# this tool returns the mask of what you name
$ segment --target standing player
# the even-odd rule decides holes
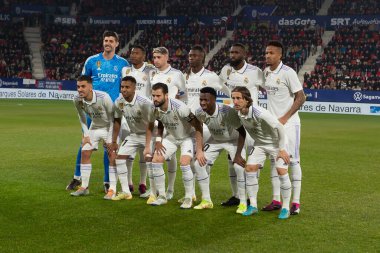
[[[239,207],[236,213],[243,213],[246,209],[245,175],[244,174],[245,161],[241,156],[246,133],[235,110],[229,106],[216,103],[217,92],[212,87],[205,87],[200,90],[200,106],[202,106],[195,111],[195,116],[208,127],[211,137],[204,146],[204,150],[207,161],[207,165],[201,167],[198,161],[195,161],[196,176],[202,193],[202,200],[200,204],[194,207],[194,209],[203,209],[212,208],[213,204],[211,200],[209,186],[210,181],[206,166],[212,166],[214,162],[222,151],[225,150],[234,160],[234,167],[237,175],[238,187],[238,194],[240,201]],[[243,156],[245,157],[245,152],[243,152]]]
[[[116,163],[116,173],[110,170],[110,188],[105,198],[115,200],[131,199],[132,195],[129,188],[128,181],[128,169],[125,162],[127,160],[132,156],[136,154],[137,149],[147,149],[147,154],[151,156],[150,147],[151,137],[148,133],[152,131],[146,131],[147,126],[153,129],[154,123],[154,107],[152,102],[147,98],[136,93],[136,79],[131,76],[127,76],[122,79],[121,86],[121,96],[115,101],[115,111],[113,131],[112,142],[110,153],[118,152],[115,161],[110,161]],[[117,140],[120,129],[122,116],[124,117],[128,123],[130,134],[121,143],[121,144],[118,150]],[[117,175],[119,179],[122,189],[115,197],[116,190]],[[150,161],[148,161],[148,165],[151,166]]]
[[[136,80],[136,94],[150,98],[151,96],[151,92],[150,77],[149,79],[150,72],[154,71],[154,66],[145,62],[146,56],[146,52],[145,48],[140,45],[134,45],[131,51],[130,58],[131,66],[122,68],[122,76],[133,76]],[[146,191],[146,181],[147,169],[145,161],[143,154],[143,149],[138,149],[140,158],[140,164],[139,162],[140,172],[140,180],[139,187],[140,197],[149,197],[149,191]],[[128,183],[131,191],[133,191],[133,182],[132,178],[133,162],[135,155],[130,155],[127,161],[128,175]]]
[[[246,187],[250,201],[250,205],[246,211],[241,214],[247,216],[258,212],[257,203],[257,195],[259,187],[258,176],[258,169],[263,166],[267,155],[276,160],[275,165],[280,176],[281,186],[281,194],[283,198],[283,207],[278,218],[286,220],[289,216],[289,206],[291,191],[291,184],[287,169],[290,159],[285,149],[286,143],[286,136],[284,127],[269,111],[254,104],[249,91],[246,87],[235,87],[232,91],[232,98],[235,108],[238,112],[242,124],[247,131],[255,141],[253,153],[249,155],[246,168]]]
[[[152,96],[154,104],[156,108],[155,115],[160,124],[166,129],[168,134],[163,139],[161,144],[160,138],[156,138],[155,151],[152,162],[155,185],[159,195],[152,205],[162,205],[167,203],[165,188],[165,174],[163,168],[163,162],[175,154],[178,148],[181,147],[181,157],[180,162],[182,173],[182,177],[185,188],[185,198],[180,208],[192,208],[193,180],[193,173],[190,167],[190,163],[193,157],[194,150],[191,136],[192,128],[195,127],[196,149],[196,158],[202,167],[207,163],[203,153],[202,146],[202,128],[201,124],[187,106],[182,102],[176,99],[169,98],[168,93],[168,85],[161,83],[156,83],[152,88]],[[161,129],[160,134],[164,130]]]
[[[76,191],[71,193],[72,196],[83,196],[89,194],[88,186],[92,167],[90,159],[93,150],[97,150],[99,142],[103,140],[104,144],[108,145],[111,143],[112,133],[113,111],[113,103],[110,97],[107,93],[93,90],[92,85],[92,80],[90,76],[80,76],[77,81],[77,88],[78,94],[74,98],[74,103],[78,113],[83,132],[82,143],[80,169],[82,180],[81,187]],[[86,115],[91,118],[92,121],[90,127],[87,127]]]
[[[257,104],[258,102],[258,92],[259,86],[263,85],[263,74],[261,69],[246,62],[246,49],[244,45],[240,43],[234,43],[230,49],[229,53],[230,63],[224,66],[221,71],[220,76],[223,81],[229,88],[231,90],[238,86],[242,86],[248,88],[251,94],[254,103]],[[235,171],[232,165],[232,161],[230,159],[229,164],[230,181],[233,194],[233,196],[228,200],[222,203],[222,205],[227,206],[238,205],[240,202],[237,196],[237,184]],[[246,140],[247,152],[250,153],[253,146],[253,141],[250,135],[246,135]]]
[[[171,67],[169,63],[169,54],[168,50],[164,47],[159,47],[154,49],[153,50],[153,60],[156,70],[151,72],[150,81],[152,86],[157,83],[165,83],[168,87],[168,96],[171,98],[175,98],[187,103],[187,96],[185,88],[185,79],[181,71]],[[174,190],[174,185],[176,176],[177,164],[177,159],[174,153],[168,162],[168,185],[167,192],[166,196],[169,200],[173,198]]]
[[[301,170],[299,149],[300,147],[300,129],[301,125],[298,110],[302,106],[306,99],[302,86],[295,71],[282,63],[283,45],[278,41],[270,41],[266,48],[265,54],[267,66],[264,71],[265,84],[264,86],[267,92],[268,102],[268,108],[271,113],[276,116],[285,127],[287,137],[289,144],[289,151],[291,159],[290,164],[290,168],[292,175],[293,198],[290,212],[292,215],[299,214],[300,210],[300,199],[302,172]],[[274,198],[271,204],[267,205],[264,210],[270,211],[278,209],[281,205],[274,193]],[[273,182],[273,192],[279,192],[279,183]],[[272,180],[278,180],[276,172],[272,170]]]
[[[92,56],[87,59],[82,70],[82,75],[88,75],[92,77],[94,89],[106,92],[110,96],[113,102],[119,95],[121,76],[121,72],[122,68],[129,65],[128,61],[114,53],[119,44],[119,38],[116,32],[108,31],[103,32],[103,46],[104,50],[103,52]],[[74,178],[66,188],[68,190],[73,190],[80,185],[80,179],[81,175],[80,172],[81,150],[80,148],[78,152]],[[104,189],[107,194],[109,186],[109,162],[107,152],[108,151],[104,150]],[[87,124],[89,125],[92,123],[88,117]]]

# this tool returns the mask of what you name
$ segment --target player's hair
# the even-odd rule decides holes
[[[231,47],[238,47],[242,48],[245,53],[246,51],[246,46],[244,44],[240,43],[234,43],[234,45],[233,43]]]
[[[137,48],[141,50],[142,52],[146,53],[146,50],[142,45],[138,44],[137,45],[133,45],[132,49],[133,48]]]
[[[247,102],[248,101],[247,107],[251,106],[253,101],[251,97],[250,91],[245,87],[243,86],[238,86],[234,88],[231,92],[231,94],[234,92],[239,92],[242,94],[243,100],[244,98]]]
[[[164,83],[157,83],[152,86],[152,90],[156,90],[161,89],[164,94],[167,94],[168,92],[168,86]]]
[[[78,81],[86,81],[88,83],[92,84],[92,77],[88,75],[82,75],[78,77],[77,80]]]
[[[122,78],[122,81],[129,81],[134,84],[136,85],[137,81],[136,80],[133,76],[126,76]]]
[[[159,53],[165,55],[169,55],[169,52],[167,48],[165,47],[157,47],[153,49],[153,53]]]
[[[194,45],[191,49],[191,50],[195,50],[200,52],[203,53],[203,59],[202,63],[205,63],[206,53],[204,49],[201,45]]]
[[[103,34],[103,41],[105,37],[114,37],[116,42],[117,42],[119,41],[119,37],[117,33],[113,31],[110,31],[106,30]]]
[[[276,40],[272,40],[268,42],[267,47],[269,46],[273,46],[281,49],[281,54],[283,55],[284,50],[284,46],[283,45],[280,41]]]
[[[208,93],[215,97],[216,99],[217,95],[216,90],[214,88],[210,87],[205,87],[201,89],[200,88],[200,93]]]

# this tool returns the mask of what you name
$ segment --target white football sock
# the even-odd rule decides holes
[[[128,170],[125,159],[116,159],[115,162],[116,162],[117,172],[121,186],[122,190],[123,191],[121,192],[130,193],[129,187],[128,184]]]
[[[150,185],[151,195],[152,195],[156,196],[157,192],[156,187],[154,181],[153,170],[152,166],[152,162],[146,162],[146,164],[148,172],[148,176]]]
[[[174,193],[174,186],[176,177],[177,165],[177,161],[176,154],[173,154],[170,161],[167,162],[168,174],[168,186],[167,191],[170,192]]]
[[[291,167],[290,165],[292,180],[293,196],[292,203],[296,203],[300,204],[301,185],[302,177],[302,171],[299,162],[291,162]]]
[[[135,160],[127,159],[126,162],[126,166],[128,170],[128,176],[127,174],[128,179],[128,183],[129,185],[133,185],[133,180],[132,176],[133,168],[133,161]]]
[[[257,207],[257,194],[259,189],[258,178],[258,173],[256,172],[246,172],[246,187],[250,201],[250,205],[254,207]]]
[[[281,198],[280,196],[281,192],[280,187],[280,182],[278,173],[276,167],[274,158],[270,160],[271,174],[271,179],[273,194],[273,200],[275,200],[279,202],[281,202]]]
[[[244,174],[245,169],[239,165],[235,163],[234,166],[236,172],[237,178],[238,198],[239,196],[240,202],[240,204],[247,204],[246,195],[245,176],[245,172]]]
[[[89,181],[92,169],[92,165],[90,164],[81,164],[80,166],[82,182],[81,187],[84,188],[88,188],[89,184]]]
[[[140,166],[140,180],[139,184],[142,184],[146,185],[147,171],[147,167],[146,162],[141,162],[141,160],[139,164]]]
[[[117,177],[116,172],[117,174],[116,166],[109,166],[109,179],[110,187],[109,189],[114,191],[115,192],[116,192],[117,182]]]
[[[153,172],[154,180],[155,185],[157,190],[159,194],[159,196],[165,196],[165,174],[163,168],[163,163],[152,163]]]
[[[193,181],[194,181],[193,177],[193,173],[189,164],[185,166],[181,166],[183,183],[185,188],[185,198],[192,198],[194,192],[193,189]]]
[[[237,179],[237,177],[235,169],[231,160],[228,160],[229,176],[231,188],[233,196],[236,196],[234,197],[238,198]]]
[[[282,203],[282,208],[287,208],[285,209],[289,210],[289,208],[291,193],[292,187],[290,179],[288,173],[284,174],[286,175],[281,175],[280,174],[279,179],[281,183],[281,187]]]

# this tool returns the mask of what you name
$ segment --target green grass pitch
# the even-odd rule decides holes
[[[260,212],[257,216],[245,217],[235,214],[235,208],[222,208],[219,203],[231,196],[225,154],[220,157],[212,170],[211,183],[211,193],[215,206],[213,210],[181,210],[176,200],[183,196],[181,173],[178,169],[175,196],[166,206],[154,207],[146,205],[144,200],[135,195],[133,200],[116,202],[103,200],[102,185],[103,172],[101,151],[93,155],[94,168],[90,184],[91,196],[73,199],[64,188],[72,178],[76,154],[81,135],[80,126],[72,102],[64,101],[0,100],[0,170],[1,174],[0,189],[0,252],[380,252],[379,190],[380,172],[380,117],[324,114],[301,114],[302,124],[302,140],[301,151],[303,174],[301,214],[284,221],[277,219],[278,213]],[[271,186],[268,166],[261,172],[258,204],[260,208],[271,200]],[[134,183],[138,183],[138,167],[134,167]],[[198,199],[200,194],[197,188]]]

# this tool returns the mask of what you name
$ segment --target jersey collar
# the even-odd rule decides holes
[[[254,115],[252,106],[251,105],[248,109],[248,111],[247,115],[243,115],[239,110],[238,112],[238,116],[244,119],[248,119],[251,114],[252,116],[252,117],[255,121],[256,119],[256,117]]]
[[[173,107],[171,100],[173,99],[169,98],[168,101],[168,106],[166,111],[161,110],[161,108],[159,107],[157,108],[159,112],[166,114],[170,112],[171,110],[172,112],[172,105]]]
[[[269,66],[268,68],[268,72],[270,73],[274,73],[277,74],[279,72],[283,65],[282,60],[275,70],[271,71]]]
[[[83,97],[82,101],[88,105],[89,105],[93,104],[97,102],[96,94],[94,90],[92,91],[93,95],[92,100],[90,102],[86,101]]]
[[[213,114],[211,115],[209,115],[206,111],[206,118],[216,118],[218,114],[220,109],[219,106],[221,106],[217,103],[216,102],[215,110]]]
[[[143,67],[141,67],[137,69],[133,66],[133,63],[132,66],[132,71],[136,71],[143,72],[146,67],[146,63],[144,62],[142,66]]]
[[[244,60],[244,64],[242,68],[238,70],[236,70],[233,68],[232,68],[234,72],[236,72],[240,74],[243,74],[247,68],[248,67],[248,63],[245,61]]]
[[[125,105],[133,106],[135,103],[137,95],[136,91],[135,94],[131,102],[129,102],[124,99],[125,101]]]
[[[168,65],[170,66],[166,69],[162,71],[161,71],[157,69],[157,73],[161,73],[166,74],[171,70],[171,65]]]
[[[191,74],[194,75],[198,76],[202,76],[203,72],[204,74],[205,69],[203,66],[202,68],[199,72],[195,73],[191,71]]]

